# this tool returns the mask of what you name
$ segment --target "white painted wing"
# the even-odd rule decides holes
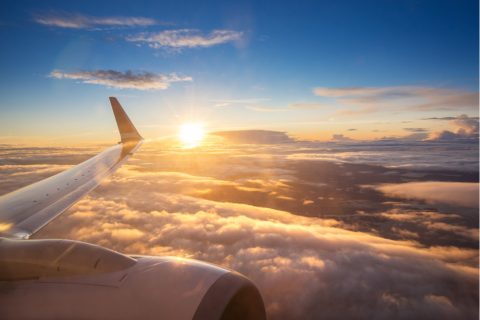
[[[117,123],[122,138],[122,142],[92,158],[66,171],[36,183],[0,197],[0,237],[19,238],[27,238],[33,234],[77,202],[123,165],[141,145],[143,140],[118,102],[116,98],[110,98]]]

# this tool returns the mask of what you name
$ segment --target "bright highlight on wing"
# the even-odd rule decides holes
[[[200,125],[191,123],[189,124],[182,125],[180,131],[179,136],[182,141],[186,143],[194,143],[199,141],[203,139],[204,132]]]

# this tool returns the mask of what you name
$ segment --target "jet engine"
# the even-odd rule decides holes
[[[111,250],[82,242],[66,240],[13,240],[0,238],[0,319],[116,319],[164,319],[168,320],[183,319],[193,320],[210,319],[266,319],[263,300],[256,286],[248,279],[237,272],[207,263],[175,257],[127,256]]]

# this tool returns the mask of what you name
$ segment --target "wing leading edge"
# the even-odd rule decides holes
[[[119,144],[106,150],[98,155],[66,171],[0,197],[0,237],[27,239],[29,237],[77,202],[123,165],[143,143],[143,139],[130,120],[116,98],[111,97],[110,100],[122,140]]]

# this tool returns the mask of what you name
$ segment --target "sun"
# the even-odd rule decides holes
[[[204,132],[200,124],[190,123],[191,124],[186,124],[181,126],[179,136],[182,141],[186,143],[194,143],[199,141],[203,139]]]

